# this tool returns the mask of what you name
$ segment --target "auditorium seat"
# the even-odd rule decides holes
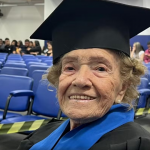
[[[34,72],[33,70],[32,77],[34,81],[33,88],[32,89],[35,94],[36,91],[39,83],[42,79],[42,77],[43,75],[48,73],[47,70],[35,70]]]
[[[6,59],[6,56],[4,55],[0,55],[0,59]]]
[[[43,63],[45,63],[50,66],[54,65],[53,64],[53,60],[44,60]]]
[[[14,60],[7,60],[6,63],[21,63],[25,64],[25,62],[24,61]]]
[[[10,54],[7,59],[8,60],[23,60],[21,56],[22,55],[16,54]]]
[[[2,68],[3,62],[0,61],[0,68]]]
[[[33,65],[44,66],[42,65],[47,66],[47,64],[46,63],[36,62],[30,62],[27,64],[27,68],[29,68],[29,66]]]
[[[34,56],[32,57],[24,57],[23,60],[25,61],[29,59],[34,59],[35,61],[35,59],[38,60],[40,60],[36,57]]]
[[[44,62],[46,60],[53,60],[53,58],[51,57],[47,57],[43,58],[40,58],[41,62]]]
[[[21,58],[7,58],[7,60],[14,60],[23,61],[23,59]]]
[[[30,62],[41,62],[41,60],[37,59],[26,59],[25,62],[27,64]]]
[[[34,98],[32,107],[31,112],[32,112],[30,115],[21,116],[17,117],[11,118],[6,119],[1,122],[3,124],[18,122],[27,121],[32,121],[36,120],[45,119],[44,115],[45,116],[48,117],[52,117],[56,118],[58,114],[59,110],[59,105],[58,101],[56,97],[57,93],[55,88],[50,86],[49,87],[49,82],[47,80],[43,80],[39,82],[39,85],[35,94],[33,93]],[[21,92],[25,94],[23,95],[28,95],[28,91],[31,95],[30,91],[27,90],[27,91]],[[19,95],[19,91],[18,93],[12,92],[12,95],[16,96]],[[63,113],[62,116],[62,117],[66,117]],[[34,112],[34,114],[36,114],[36,116],[34,115],[32,114]],[[37,116],[38,115],[43,115],[41,116]]]
[[[34,59],[36,57],[33,55],[28,55],[26,54],[21,57],[24,59]]]
[[[148,72],[143,76],[141,77],[144,78],[148,79],[148,87],[150,90],[150,73]]]
[[[32,76],[33,71],[38,70],[45,70],[46,71],[49,67],[50,66],[46,66],[42,65],[44,66],[32,65],[30,67],[29,65],[28,72],[29,70],[28,75],[29,77],[33,77]]]
[[[39,59],[47,57],[48,56],[42,55],[37,55],[36,57]]]
[[[28,110],[29,104],[29,97],[27,96],[12,97],[10,93],[10,92],[18,90],[31,90],[33,82],[33,79],[32,79],[28,77],[17,76],[9,75],[0,75],[0,110],[1,108],[0,115],[0,120],[4,119],[5,117],[8,118],[17,116],[21,116],[18,112],[18,114],[16,113],[8,112],[6,116],[5,115],[3,119],[3,113],[7,111],[5,110],[14,111],[24,111]],[[6,105],[9,104],[8,108],[6,108]],[[10,99],[11,97],[11,101]]]
[[[0,53],[0,55],[6,55],[7,57],[8,53]]]
[[[14,75],[23,76],[27,76],[28,73],[28,69],[24,68],[20,68],[8,67],[3,67],[1,70],[1,74]]]
[[[138,104],[137,108],[145,108],[148,101],[147,100],[150,95],[150,91],[149,87],[148,89],[149,85],[148,79],[144,78],[141,78],[141,83],[138,87],[138,89],[137,87],[138,91],[140,94],[138,102]]]
[[[26,68],[26,64],[20,63],[8,63],[4,64],[4,67],[9,67],[22,68]]]

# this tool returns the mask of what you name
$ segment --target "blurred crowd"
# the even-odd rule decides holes
[[[52,49],[52,43],[51,41],[47,41],[46,44],[46,46],[42,47],[41,48],[40,44],[38,40],[34,41],[34,42],[27,39],[24,42],[24,44],[20,39],[19,41],[15,40],[11,41],[10,40],[9,38],[5,38],[5,40],[1,39],[0,40],[0,52],[4,53],[4,52],[9,54],[13,53],[14,54],[18,54],[25,55],[23,54],[39,55],[53,56]]]
[[[146,62],[144,63],[149,63],[150,61],[150,40],[147,44],[147,50],[144,50],[143,46],[138,42],[135,42],[133,45],[133,47],[130,47],[130,57],[132,58],[136,58],[140,60],[141,61]]]

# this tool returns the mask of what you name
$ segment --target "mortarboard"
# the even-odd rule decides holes
[[[59,60],[61,56],[73,50],[79,49],[96,48],[101,48],[121,51],[129,56],[130,54],[129,43],[129,39],[133,37],[144,30],[150,26],[148,19],[150,15],[150,9],[139,7],[131,6],[110,1],[106,0],[64,0],[54,11],[30,37],[34,39],[51,40],[53,41],[53,65]]]

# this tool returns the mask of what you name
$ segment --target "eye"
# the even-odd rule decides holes
[[[100,72],[106,71],[107,70],[103,67],[99,67],[96,69]]]
[[[72,67],[66,67],[66,71],[67,70],[71,71],[75,69]]]
[[[70,66],[65,66],[67,67],[64,67],[63,71],[66,72],[71,72],[75,70],[74,67]]]

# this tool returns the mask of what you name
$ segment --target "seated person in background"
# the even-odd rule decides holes
[[[21,40],[17,42],[16,52],[17,54],[21,54],[22,49],[24,48],[23,43]]]
[[[52,42],[51,41],[47,41],[47,48],[43,49],[43,52],[45,56],[49,56],[52,57],[53,56],[52,47]]]
[[[0,49],[4,49],[5,45],[4,46],[3,41],[4,40],[0,39]]]
[[[21,52],[22,55],[26,54],[30,54],[27,49],[30,47],[30,42],[27,38],[25,41],[25,44],[22,49]]]
[[[16,47],[15,46],[10,44],[10,42],[9,38],[6,38],[5,41],[5,47],[4,48],[6,53],[11,54],[9,53],[13,53],[13,51],[16,51]]]
[[[16,54],[17,45],[17,41],[15,40],[14,39],[11,43],[11,45],[15,47],[15,51],[13,51],[13,54]]]
[[[148,49],[145,51],[144,61],[145,63],[149,63],[150,61],[150,40],[147,44]]]
[[[33,48],[28,48],[27,50],[30,54],[35,55],[41,55],[41,47],[39,41],[34,41],[33,44]]]
[[[33,48],[33,42],[31,40],[29,46],[31,48]]]
[[[140,43],[138,42],[137,42],[133,44],[133,47],[131,53],[130,51],[130,56],[131,58],[135,58],[140,60],[143,61],[144,59],[144,52]]]
[[[133,37],[146,28],[145,24],[135,27],[134,25],[139,22],[139,16],[136,15],[139,11],[141,18],[149,17],[150,10],[144,8],[136,7],[108,1],[96,0],[64,0],[41,26],[36,31],[30,38],[47,40],[48,39],[53,40],[53,65],[49,70],[47,78],[52,85],[57,88],[57,95],[60,107],[63,113],[67,115],[69,119],[62,123],[62,121],[54,122],[54,118],[50,123],[34,132],[22,141],[18,149],[19,150],[103,150],[150,150],[150,134],[138,124],[134,122],[133,100],[137,99],[138,95],[137,86],[140,82],[140,78],[145,72],[146,68],[141,62],[134,58],[130,58],[129,39]],[[146,25],[148,29],[150,23]],[[131,24],[131,21],[134,17],[134,20]],[[48,100],[52,100],[50,96]]]

